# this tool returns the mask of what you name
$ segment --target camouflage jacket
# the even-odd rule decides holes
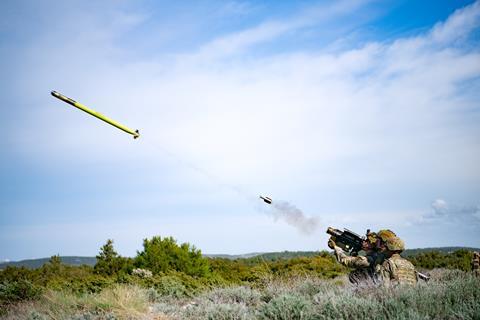
[[[383,256],[375,252],[368,252],[366,256],[348,256],[342,249],[335,245],[334,250],[338,262],[348,267],[356,269],[349,274],[349,281],[353,284],[360,286],[373,286],[377,285],[381,283],[380,274],[380,268],[383,261]]]
[[[479,252],[475,252],[474,251],[473,256],[471,263],[471,266],[472,270],[476,276],[480,276],[480,254]]]
[[[471,264],[472,265],[472,269],[475,270],[480,268],[480,253],[476,252],[474,252]]]
[[[367,253],[367,256],[349,256],[339,247],[335,245],[334,251],[338,262],[348,267],[359,269],[362,268],[370,268],[375,269],[376,266],[382,264],[383,260],[382,256],[374,252]]]
[[[414,266],[411,262],[403,258],[397,253],[396,253],[382,263],[381,268],[380,274],[383,282],[385,286],[400,285],[415,285],[417,282],[417,278]]]

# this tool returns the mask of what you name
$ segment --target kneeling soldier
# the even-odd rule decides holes
[[[480,253],[478,252],[474,252],[471,264],[472,268],[472,271],[475,276],[480,277]]]
[[[380,271],[381,279],[385,286],[406,285],[416,285],[417,281],[417,276],[413,264],[409,261],[401,257],[400,254],[405,249],[404,242],[389,230],[381,230],[377,234],[381,241],[378,243],[379,251],[385,255],[385,261],[382,263]]]
[[[349,274],[349,282],[358,286],[365,286],[376,285],[380,283],[378,275],[379,268],[383,260],[383,255],[378,253],[375,249],[375,245],[378,240],[376,234],[372,232],[368,232],[366,239],[362,243],[362,249],[367,254],[364,256],[349,256],[337,245],[332,237],[329,239],[328,246],[333,249],[338,262],[348,267],[356,269]]]

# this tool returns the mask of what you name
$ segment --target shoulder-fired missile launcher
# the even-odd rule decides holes
[[[343,231],[330,227],[327,228],[327,234],[331,235],[336,244],[341,248],[349,253],[354,256],[358,254],[358,253],[362,248],[363,241],[365,240],[364,238],[354,232],[347,229]]]

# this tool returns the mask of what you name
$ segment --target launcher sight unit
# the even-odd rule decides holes
[[[330,227],[327,228],[327,234],[331,235],[332,239],[336,244],[339,247],[353,256],[356,256],[361,249],[362,251],[362,244],[365,239],[359,235],[347,229],[343,231]]]

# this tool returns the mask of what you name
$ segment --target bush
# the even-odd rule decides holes
[[[101,312],[86,312],[79,314],[75,315],[70,319],[73,320],[116,320],[118,319],[115,315],[111,313],[107,313],[105,314]]]
[[[131,269],[131,262],[129,258],[120,257],[114,249],[113,244],[113,240],[108,239],[105,245],[101,247],[99,255],[95,256],[97,261],[94,267],[95,273],[103,275],[110,276],[118,274],[120,271],[127,272]]]
[[[5,312],[8,305],[21,301],[26,300],[32,300],[38,298],[42,292],[41,288],[33,284],[27,280],[20,279],[17,281],[5,281],[0,284],[0,314]]]
[[[287,294],[283,294],[273,299],[267,304],[266,304],[259,310],[258,315],[260,319],[287,320],[300,319],[310,319],[312,316],[312,306],[311,302],[304,297],[299,295]]]
[[[203,297],[216,304],[242,304],[248,306],[258,306],[261,302],[261,293],[248,287],[241,286],[239,287],[217,288],[205,294]]]
[[[138,253],[135,259],[135,265],[140,268],[148,269],[155,274],[165,273],[173,270],[181,272],[191,276],[200,277],[208,276],[210,272],[208,260],[202,257],[201,251],[187,243],[183,243],[179,247],[172,237],[163,238],[157,236],[149,240],[144,238],[144,250]]]
[[[424,253],[420,253],[414,256],[408,256],[407,258],[417,267],[425,269],[444,268],[452,269],[456,269],[464,271],[470,271],[473,252],[463,249],[448,253],[444,253],[437,251],[432,251]]]
[[[137,277],[144,278],[151,278],[152,276],[152,272],[148,270],[139,268],[137,268],[132,270],[132,275],[139,276]]]
[[[180,279],[174,276],[162,276],[155,284],[155,288],[160,295],[164,296],[177,297],[182,297],[190,294],[189,293],[186,287]]]
[[[348,268],[344,267],[336,261],[332,255],[321,251],[319,255],[308,257],[298,257],[287,259],[263,260],[257,257],[246,259],[231,260],[218,258],[210,259],[210,263],[213,273],[218,275],[231,284],[247,284],[251,286],[262,286],[266,279],[273,277],[279,277],[286,278],[302,276],[310,276],[331,279],[348,272]]]
[[[184,311],[182,319],[188,318],[191,319],[197,319],[220,320],[254,320],[255,318],[245,305],[239,304],[219,304],[208,302],[202,304],[198,306],[191,306]]]
[[[29,320],[48,320],[48,318],[47,316],[36,311],[33,311],[29,314],[28,319]]]

